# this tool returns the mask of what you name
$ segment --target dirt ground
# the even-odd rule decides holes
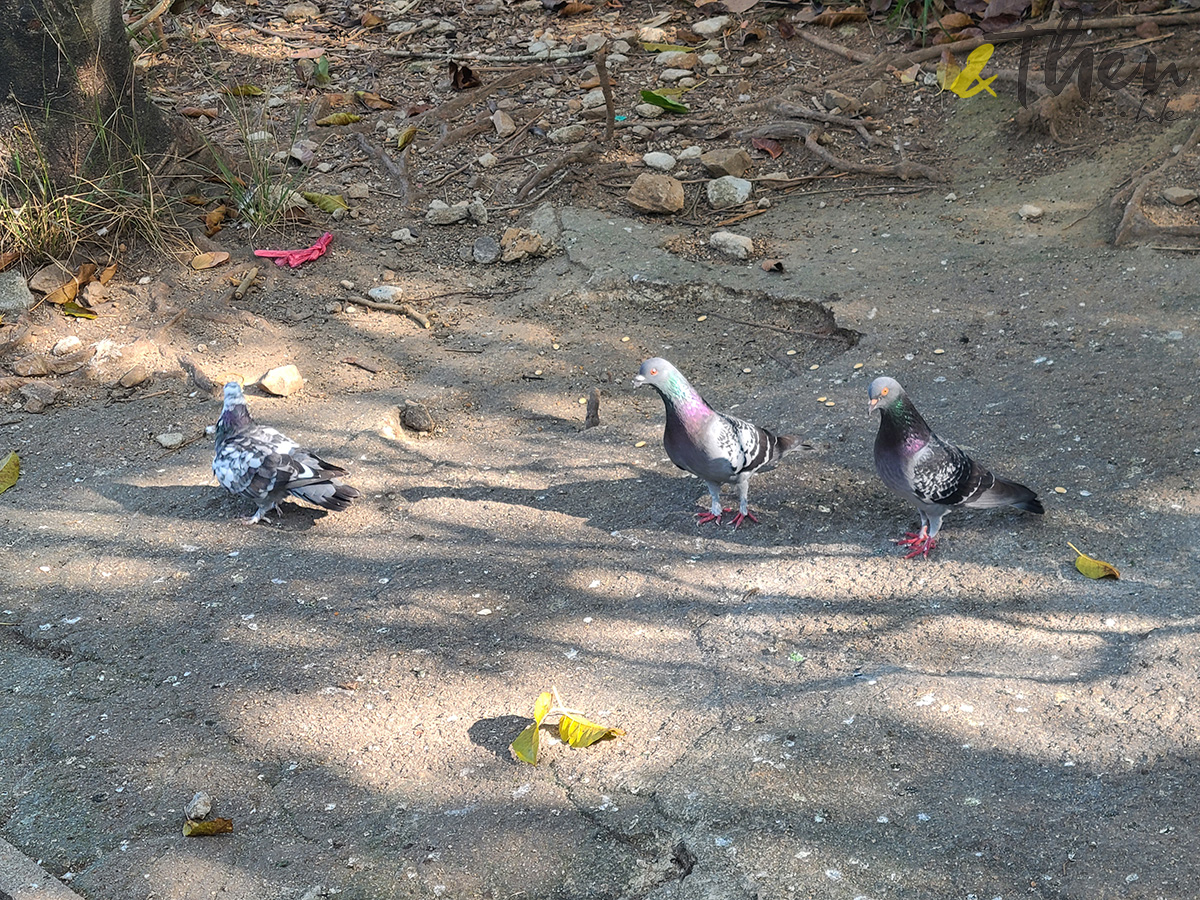
[[[227,270],[195,272],[146,256],[118,276],[103,318],[71,321],[43,308],[21,353],[46,352],[67,334],[99,350],[88,367],[51,380],[63,393],[40,415],[25,412],[13,378],[0,419],[0,451],[21,454],[22,479],[0,498],[0,786],[0,835],[88,900],[472,898],[1191,898],[1200,883],[1194,797],[1200,792],[1198,545],[1200,434],[1194,407],[1200,265],[1194,253],[1109,245],[1117,218],[1107,200],[1144,162],[1162,160],[1195,124],[1146,122],[1109,109],[1098,144],[1072,148],[1013,133],[1013,100],[944,105],[924,141],[952,180],[933,186],[861,179],[771,196],[771,208],[730,228],[755,239],[756,259],[730,262],[705,246],[717,217],[637,218],[614,193],[568,181],[499,224],[438,227],[377,193],[358,217],[297,228],[278,239],[299,247],[332,230],[331,252],[296,271],[270,269],[244,301],[225,304]],[[892,540],[916,523],[916,510],[886,493],[873,472],[866,386],[879,373],[898,378],[940,434],[1042,495],[1044,520],[1010,510],[951,513],[932,559],[905,561]],[[279,524],[242,526],[249,509],[212,481],[210,435],[221,405],[202,379],[257,378],[293,362],[307,384],[285,399],[248,387],[251,413],[347,467],[362,498],[338,515],[289,503]],[[804,437],[810,447],[750,483],[757,527],[696,526],[705,490],[664,458],[660,398],[631,384],[642,358],[672,359],[716,407]],[[624,737],[574,751],[544,733],[537,767],[514,761],[507,748],[551,686],[589,718],[624,729]],[[547,257],[487,266],[468,261],[476,238],[534,224],[558,248]],[[183,838],[184,807],[196,791],[209,792],[233,834]],[[390,278],[433,324],[347,302]],[[1066,542],[1121,568],[1120,581],[1083,579]],[[399,422],[406,400],[427,405],[437,429],[421,436]],[[246,270],[252,241],[232,228],[214,238]],[[584,430],[583,398],[599,387],[601,426]],[[133,390],[113,386],[136,363],[154,375]],[[364,157],[350,176],[375,183],[380,175]],[[418,236],[413,246],[386,237],[405,226]],[[1039,220],[1018,217],[1023,203],[1044,208]],[[181,433],[177,451],[155,438]]]

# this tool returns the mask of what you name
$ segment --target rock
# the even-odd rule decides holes
[[[676,166],[676,159],[668,153],[662,152],[650,152],[643,155],[643,163],[650,168],[664,172],[669,172]]]
[[[476,162],[483,168],[492,168],[499,162],[498,158],[492,152],[486,152],[477,158]]]
[[[580,124],[574,124],[562,127],[549,132],[548,137],[552,143],[559,144],[575,143],[583,140],[586,135],[586,127]]]
[[[753,160],[745,150],[738,148],[724,148],[701,153],[700,161],[710,175],[715,178],[723,176],[733,176],[739,178],[747,172],[753,164]]]
[[[321,13],[316,4],[305,0],[298,0],[298,2],[289,3],[285,7],[283,13],[285,19],[290,22],[294,22],[306,19],[311,19],[319,17]]]
[[[723,62],[720,54],[715,51],[710,50],[698,54],[697,61],[702,65],[709,67],[719,66]]]
[[[80,291],[78,299],[84,306],[95,307],[105,302],[108,298],[109,290],[109,286],[102,284],[98,281],[93,281],[84,285]]]
[[[475,262],[484,265],[489,265],[496,262],[500,258],[501,250],[499,242],[491,236],[482,236],[475,241],[472,251],[472,256]]]
[[[37,353],[29,354],[14,361],[11,365],[14,374],[21,377],[33,377],[68,374],[77,370],[85,365],[94,357],[96,352],[94,347],[87,347],[70,354],[57,358]]]
[[[452,225],[466,220],[470,214],[465,201],[450,206],[438,199],[431,200],[425,217],[427,222],[434,225]]]
[[[382,285],[371,288],[368,292],[368,297],[381,302],[396,302],[400,300],[403,294],[403,289],[395,285]]]
[[[467,211],[470,221],[478,225],[486,225],[488,222],[488,214],[486,205],[481,198],[476,197],[467,204]]]
[[[1020,207],[1018,214],[1022,219],[1029,220],[1038,220],[1043,216],[1044,212],[1042,208],[1031,204],[1025,204]]]
[[[17,314],[28,310],[35,300],[19,270],[14,269],[4,272],[0,272],[0,316],[6,316],[13,317]]]
[[[1195,200],[1200,194],[1196,190],[1178,187],[1170,187],[1162,190],[1162,198],[1173,205],[1181,206],[1185,205]]]
[[[424,404],[411,400],[406,400],[401,412],[401,422],[407,429],[421,433],[431,433],[435,428],[435,424],[429,411]]]
[[[877,80],[866,87],[860,94],[860,98],[863,103],[877,103],[881,101],[886,97],[888,90],[886,83],[881,80]]]
[[[668,68],[663,70],[659,73],[658,80],[665,83],[675,82],[690,76],[691,72],[686,69]]]
[[[402,228],[392,232],[390,235],[391,240],[408,245],[414,245],[419,243],[419,239],[413,235],[410,229],[406,228]]]
[[[751,238],[726,231],[720,231],[711,235],[709,242],[712,247],[729,256],[739,259],[747,259],[754,250],[753,242]]]
[[[270,393],[277,396],[288,396],[300,390],[304,386],[304,381],[299,371],[295,365],[290,364],[270,370],[259,381],[261,387]]]
[[[346,191],[346,196],[351,199],[368,199],[370,194],[368,185],[364,182],[356,182],[347,186]]]
[[[682,149],[678,154],[679,161],[689,161],[695,159],[700,159],[703,153],[703,149],[698,145],[691,145]]]
[[[184,438],[183,433],[175,432],[170,432],[157,435],[155,439],[164,449],[171,450],[179,448],[183,444]]]
[[[723,176],[709,182],[706,188],[707,199],[711,207],[715,209],[723,209],[742,204],[750,197],[752,190],[751,182],[731,176]]]
[[[82,341],[74,335],[70,335],[62,338],[54,344],[51,350],[52,354],[57,357],[62,357],[77,351],[82,348]]]
[[[561,228],[558,216],[553,204],[547,201],[542,203],[533,211],[530,221],[530,230],[535,233],[541,235],[544,240],[551,243],[557,242],[561,234]]]
[[[691,30],[696,34],[705,38],[710,38],[715,37],[733,24],[733,19],[729,16],[719,16],[707,19],[696,23],[691,26]]]
[[[49,363],[45,356],[39,353],[32,353],[17,359],[11,365],[12,370],[18,377],[37,377],[51,374]]]
[[[212,805],[212,797],[207,793],[203,791],[198,791],[186,805],[184,811],[186,818],[192,820],[201,820],[207,817],[211,811]]]
[[[21,396],[25,398],[24,411],[31,413],[39,413],[54,403],[61,393],[59,388],[49,383],[41,381],[24,383],[19,390]]]
[[[605,106],[605,99],[603,89],[598,87],[590,91],[579,100],[583,109],[590,109]]]
[[[665,114],[665,110],[661,107],[647,103],[642,103],[635,106],[635,112],[640,118],[651,119],[659,118]]]
[[[762,59],[762,53],[756,53],[741,58],[739,64],[744,68],[752,67],[758,64]]]
[[[858,99],[839,91],[831,89],[825,92],[823,99],[823,106],[831,113],[837,110],[846,115],[853,115],[861,108],[862,104]]]
[[[685,202],[683,187],[678,180],[668,175],[656,173],[641,173],[627,194],[626,199],[629,204],[638,210],[649,213],[674,213],[682,210]]]
[[[133,388],[143,383],[149,378],[150,374],[147,368],[141,364],[137,364],[122,375],[118,382],[119,386],[126,388]]]
[[[29,288],[40,293],[51,293],[74,278],[75,272],[64,263],[57,261],[52,261],[30,277],[28,284]]]
[[[499,137],[507,137],[515,132],[517,126],[511,116],[503,110],[497,109],[491,118],[496,132]]]
[[[638,40],[649,43],[668,43],[668,36],[665,30],[659,27],[651,26],[643,26],[638,33]]]
[[[511,262],[520,260],[530,256],[544,255],[548,248],[542,236],[529,230],[514,227],[506,230],[501,238],[502,262]]]
[[[696,54],[689,51],[667,51],[656,54],[655,62],[665,68],[690,70],[694,68],[697,62]]]

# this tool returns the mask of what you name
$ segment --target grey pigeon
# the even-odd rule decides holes
[[[911,549],[905,558],[928,555],[935,547],[943,516],[954,507],[989,508],[1011,506],[1041,516],[1045,508],[1032,490],[1020,484],[997,477],[957,447],[941,439],[931,430],[899,383],[890,377],[878,377],[869,386],[870,411],[880,413],[880,426],[875,442],[874,455],[877,472],[887,487],[916,505],[920,513],[921,529],[919,533],[908,533],[898,543]]]
[[[731,520],[735,529],[748,519],[754,522],[759,521],[747,508],[748,481],[751,476],[801,446],[800,437],[790,435],[780,435],[732,416],[714,411],[676,368],[664,358],[651,358],[642,363],[634,385],[648,384],[655,388],[664,401],[666,410],[664,445],[668,456],[677,467],[694,474],[705,481],[712,499],[711,511],[698,514],[699,523],[720,522],[723,512],[734,512],[733,508],[722,510],[719,494],[721,483],[736,484],[740,507]]]
[[[255,514],[244,521],[248,524],[256,523],[272,510],[277,509],[285,496],[290,494],[329,510],[338,511],[346,509],[359,492],[337,478],[349,474],[343,469],[326,462],[276,430],[256,423],[250,416],[241,386],[234,381],[224,386],[224,406],[215,431],[216,438],[213,471],[219,483],[231,493],[254,501],[258,505]]]

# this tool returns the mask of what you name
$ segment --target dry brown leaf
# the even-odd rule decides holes
[[[354,95],[349,93],[328,93],[323,95],[323,99],[328,103],[329,107],[333,108],[345,106],[350,106],[354,104]]]
[[[968,14],[961,12],[953,12],[942,17],[937,23],[936,27],[946,31],[956,31],[973,24],[973,18]]]
[[[223,204],[205,214],[204,220],[206,228],[206,235],[211,237],[222,229],[224,220],[228,212],[228,208]]]
[[[866,10],[863,6],[844,9],[827,9],[820,13],[814,15],[809,11],[798,15],[799,20],[812,25],[827,27],[834,27],[846,23],[864,21],[868,18]]]
[[[74,300],[77,294],[79,286],[79,282],[73,279],[46,295],[44,301],[53,304],[62,304]]]
[[[762,150],[770,155],[772,159],[778,158],[783,151],[783,147],[778,141],[768,138],[756,138],[752,138],[752,145],[757,149]]]
[[[481,82],[477,75],[467,66],[450,61],[448,64],[450,77],[453,90],[460,91],[480,86]]]
[[[186,117],[195,118],[206,117],[212,119],[218,118],[219,111],[216,107],[206,108],[188,106],[184,107],[179,110],[180,114]]]
[[[760,0],[723,0],[723,5],[728,12],[735,15],[743,13],[755,6]]]
[[[117,269],[117,263],[113,262],[101,271],[96,280],[105,286],[113,277]]]
[[[80,286],[86,285],[95,279],[95,273],[98,267],[93,263],[89,262],[81,265],[75,277],[75,279]]]
[[[395,108],[395,103],[382,97],[378,93],[367,91],[358,91],[353,95],[361,104],[369,109],[376,110],[386,110]]]
[[[0,253],[0,271],[2,271],[19,259],[21,255],[19,251],[12,250]]]
[[[583,14],[594,10],[594,6],[575,0],[568,0],[558,11],[559,17],[564,17]]]
[[[181,199],[190,205],[197,206],[207,206],[211,199],[198,194],[190,194],[182,197]]]
[[[375,13],[369,10],[363,12],[360,18],[360,24],[364,27],[369,28],[373,28],[378,26],[384,24],[384,20]]]
[[[199,836],[210,836],[233,832],[233,823],[231,819],[225,818],[217,818],[203,821],[186,820],[183,827],[183,833],[184,837]]]
[[[223,251],[212,251],[199,254],[192,259],[190,263],[191,267],[196,270],[201,270],[216,267],[228,261],[230,257],[230,253]]]
[[[776,20],[777,29],[781,37],[785,40],[792,40],[795,36],[795,26],[786,19],[781,18]]]

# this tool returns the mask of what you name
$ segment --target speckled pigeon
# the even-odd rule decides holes
[[[664,358],[650,358],[642,364],[634,385],[648,384],[655,388],[664,400],[666,411],[664,446],[669,457],[676,466],[697,476],[705,481],[712,499],[711,511],[698,514],[699,523],[720,522],[723,512],[734,512],[733,508],[722,510],[719,494],[721,483],[736,484],[740,506],[731,521],[735,529],[748,519],[753,522],[759,521],[746,507],[749,477],[801,446],[800,437],[790,435],[780,435],[729,415],[714,411],[676,368]]]
[[[233,494],[253,500],[258,506],[256,514],[242,521],[253,525],[278,506],[288,493],[333,512],[346,509],[359,492],[336,477],[348,474],[345,470],[324,461],[275,429],[257,424],[250,416],[241,386],[234,381],[224,387],[224,406],[215,430],[216,439],[213,470],[218,482]]]
[[[878,377],[869,386],[870,410],[880,412],[880,426],[875,442],[874,455],[877,472],[887,487],[917,505],[922,528],[919,533],[908,533],[898,543],[910,549],[906,557],[927,556],[934,548],[943,517],[950,509],[961,506],[980,508],[1010,506],[1039,515],[1044,513],[1044,507],[1032,490],[1020,484],[997,477],[957,447],[942,440],[931,430],[899,383],[890,377]]]

